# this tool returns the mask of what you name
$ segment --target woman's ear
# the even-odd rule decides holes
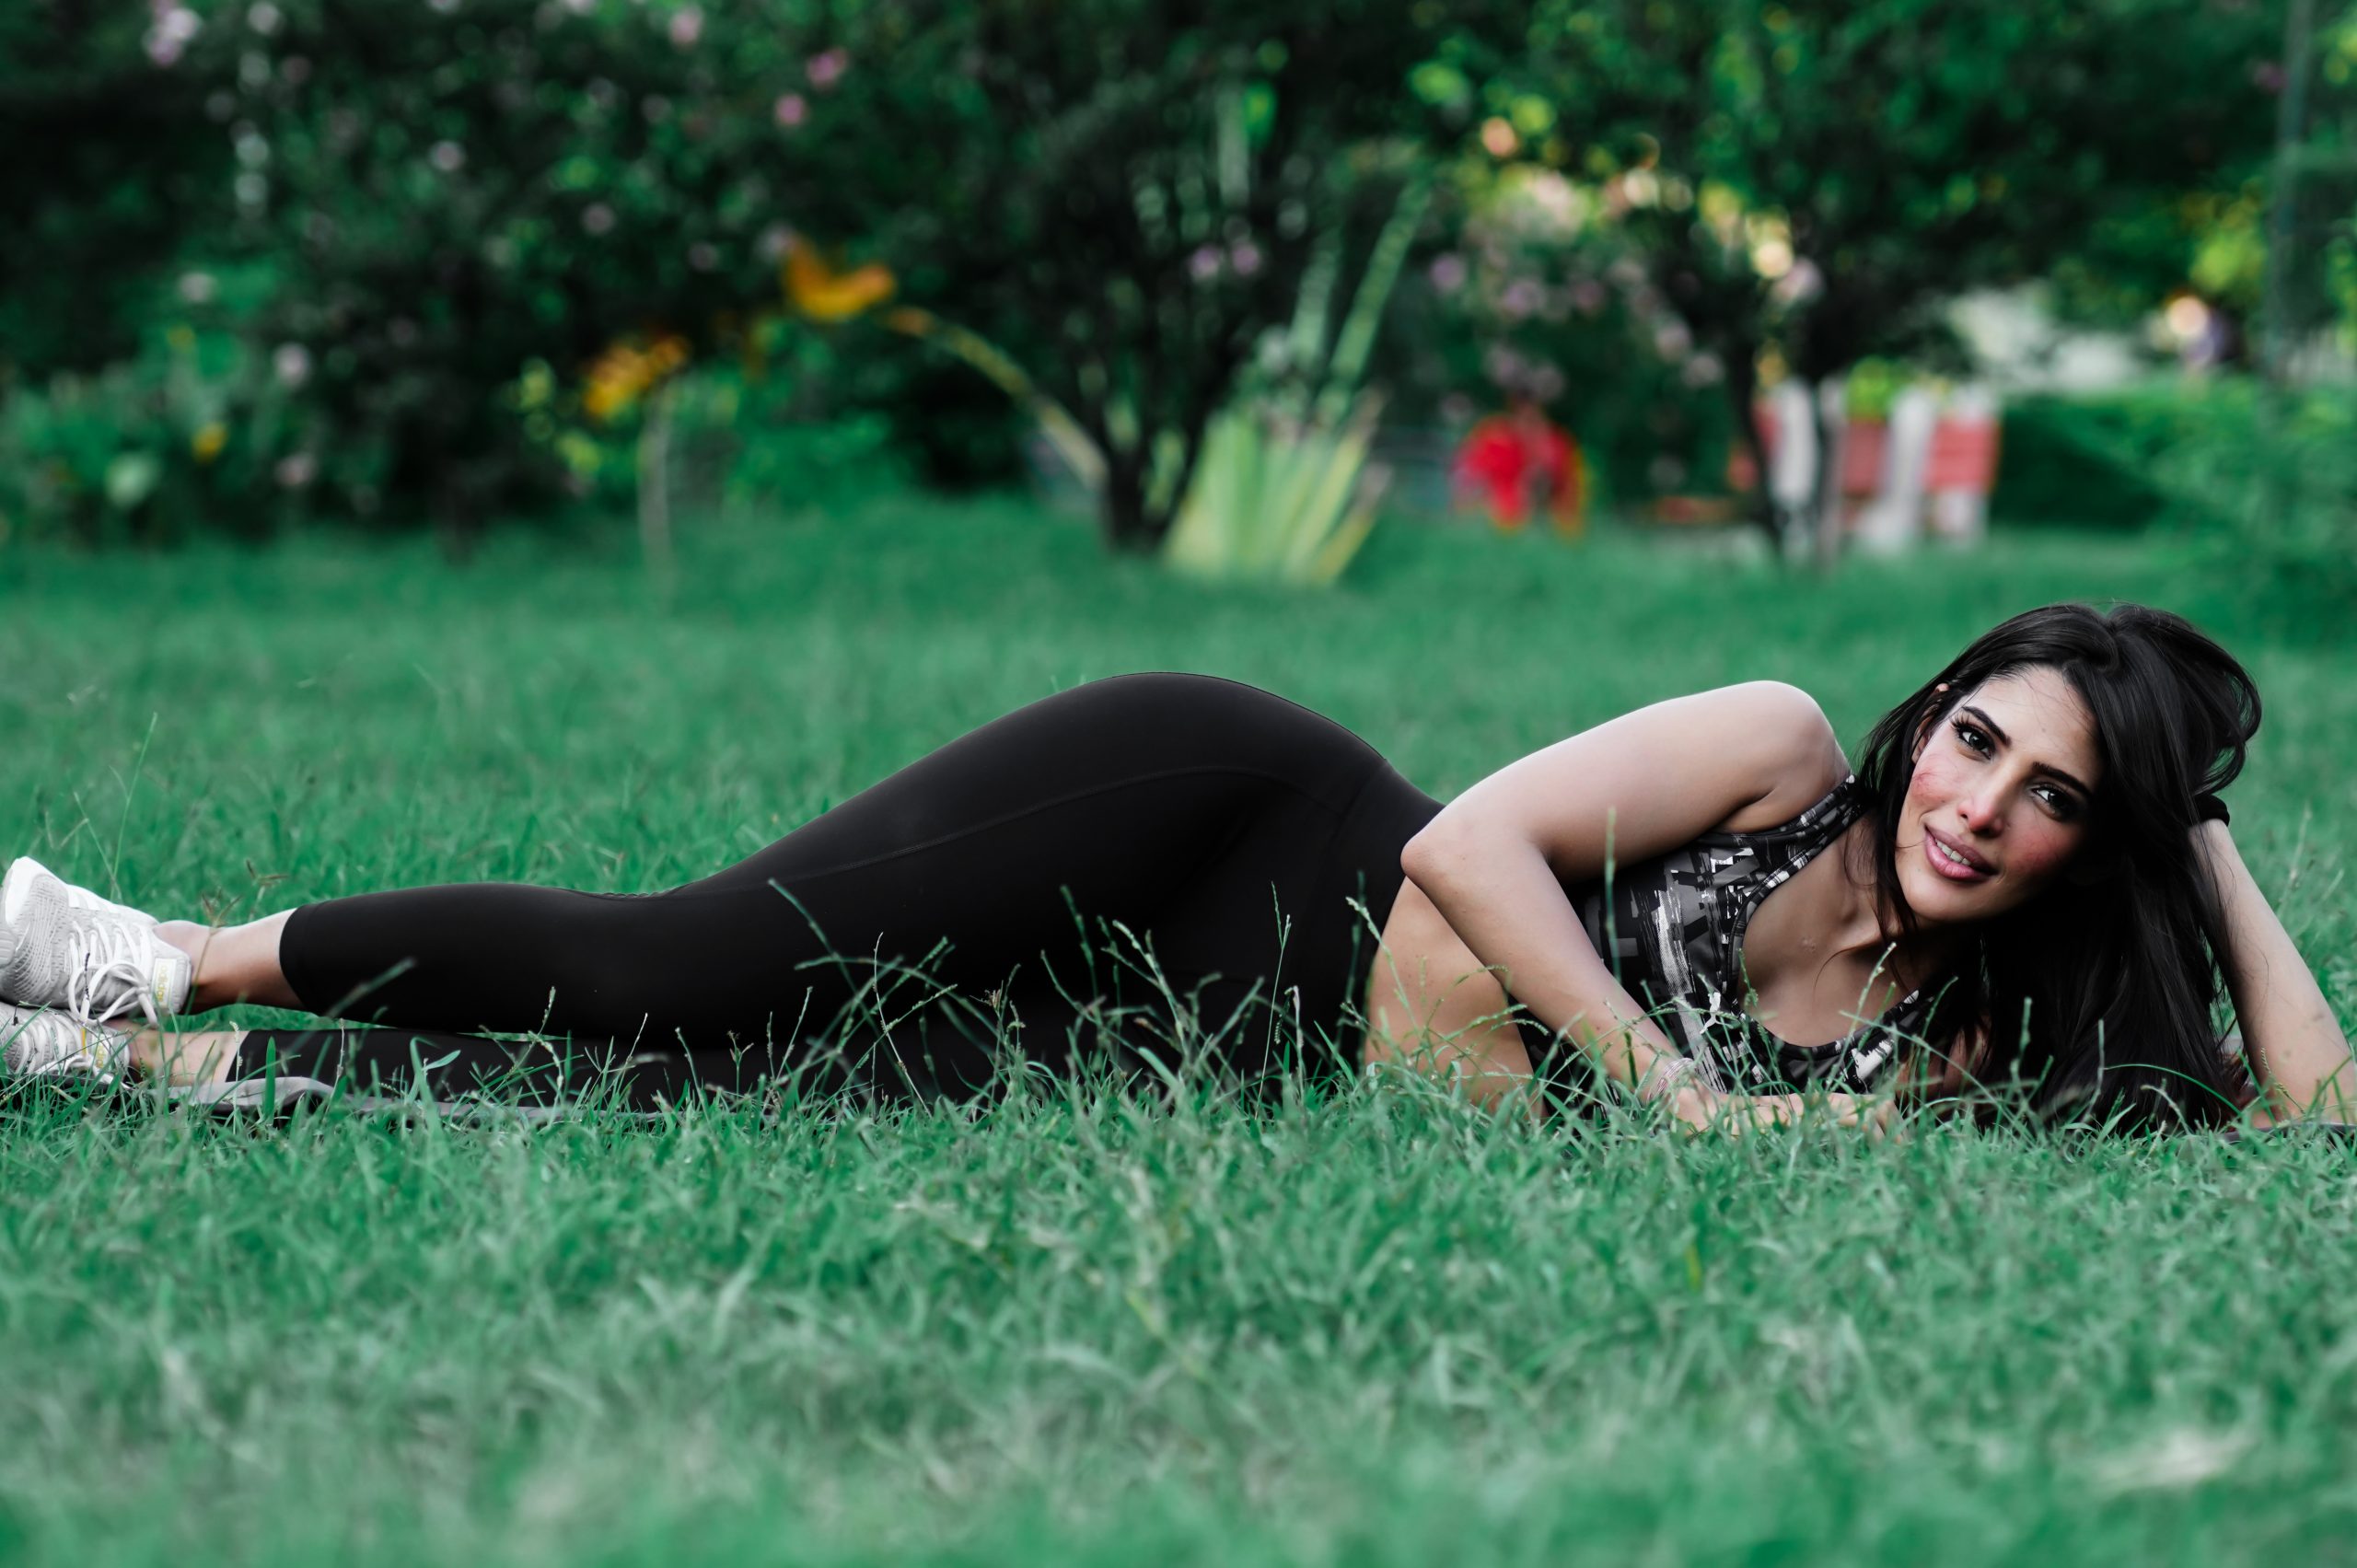
[[[1945,712],[1947,704],[1943,701],[1931,703],[1917,728],[1910,752],[1910,763],[1920,761],[1922,753],[1934,727]],[[1945,699],[1950,691],[1950,684],[1945,682],[1935,685],[1934,693],[1938,698]]]

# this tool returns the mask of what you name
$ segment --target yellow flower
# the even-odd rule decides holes
[[[691,353],[685,340],[675,334],[665,334],[645,349],[625,341],[610,345],[590,366],[583,396],[583,411],[595,422],[604,424],[629,408],[644,395],[687,364]]]
[[[199,465],[209,465],[219,454],[226,445],[228,432],[223,424],[213,421],[196,431],[191,441],[192,452]]]
[[[784,294],[800,314],[815,321],[834,322],[852,319],[892,296],[898,284],[891,271],[877,261],[846,271],[836,271],[807,241],[796,235],[788,240],[781,270]]]

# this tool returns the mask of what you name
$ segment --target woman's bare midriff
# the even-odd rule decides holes
[[[1446,1068],[1462,1061],[1474,1080],[1467,1086],[1481,1098],[1481,1080],[1495,1077],[1494,1089],[1509,1089],[1528,1077],[1532,1066],[1517,1028],[1507,1015],[1509,998],[1496,976],[1485,969],[1421,889],[1406,880],[1386,921],[1363,1005],[1371,1027],[1360,1044],[1362,1063],[1396,1060],[1418,1048],[1435,1058],[1425,1065]]]

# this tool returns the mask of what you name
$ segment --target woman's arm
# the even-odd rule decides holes
[[[1403,869],[1469,956],[1547,1028],[1566,1035],[1611,1077],[1634,1086],[1660,1077],[1678,1053],[1588,942],[1563,884],[1600,877],[1608,863],[1631,864],[1678,846],[1714,828],[1766,826],[1791,819],[1847,772],[1837,741],[1814,701],[1792,687],[1762,681],[1657,703],[1531,754],[1476,784],[1441,812],[1402,851]],[[1474,1029],[1457,1042],[1455,1067],[1480,1082],[1528,1074],[1509,1027]],[[1689,1077],[1677,1086],[1680,1117],[1706,1121],[1724,1109]]]
[[[2320,988],[2247,867],[2224,822],[2204,821],[2195,831],[2218,892],[2225,921],[2226,948],[2221,963],[2266,1117],[2278,1121],[2309,1116],[2357,1121],[2357,1065],[2352,1065],[2350,1045]]]

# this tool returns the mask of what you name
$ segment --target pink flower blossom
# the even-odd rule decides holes
[[[847,50],[836,47],[811,57],[806,64],[806,74],[812,86],[820,92],[830,91],[850,67],[850,58]]]
[[[1248,277],[1257,273],[1262,263],[1262,253],[1248,240],[1242,240],[1232,246],[1228,252],[1228,262],[1238,277]]]
[[[782,95],[774,101],[773,113],[776,123],[782,128],[792,129],[802,125],[807,117],[808,106],[804,97],[798,93],[790,92]]]
[[[1434,258],[1428,268],[1428,275],[1434,289],[1444,295],[1454,295],[1465,285],[1469,271],[1463,256],[1449,251]]]
[[[683,48],[692,47],[700,39],[704,19],[700,8],[690,5],[672,14],[668,26],[668,34],[673,45]]]
[[[144,46],[152,62],[159,67],[169,68],[181,57],[188,44],[202,29],[202,20],[193,11],[183,6],[158,0],[152,9],[153,23],[144,41]]]
[[[1215,277],[1220,269],[1222,257],[1218,248],[1204,244],[1190,254],[1188,264],[1190,276],[1198,283],[1207,282]]]

